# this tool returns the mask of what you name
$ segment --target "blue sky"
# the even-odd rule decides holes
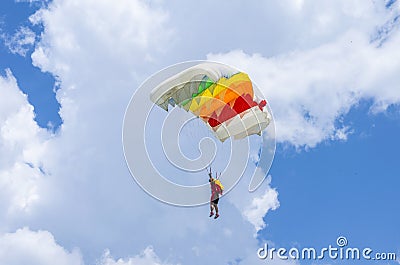
[[[122,1],[116,4],[111,1],[16,1],[7,0],[0,3],[0,82],[0,248],[14,251],[0,251],[1,264],[135,264],[207,264],[213,261],[223,264],[245,264],[269,263],[257,259],[256,251],[266,240],[278,247],[324,247],[335,242],[338,235],[346,236],[351,247],[369,247],[382,252],[396,252],[400,258],[399,158],[400,141],[399,84],[399,3],[395,1],[287,1],[268,3],[232,1],[218,4],[208,1],[203,4],[157,1]],[[173,63],[197,59],[210,59],[230,64],[248,72],[268,99],[275,117],[277,149],[268,180],[253,194],[247,192],[247,174],[221,204],[222,217],[217,222],[209,222],[207,206],[184,208],[165,205],[147,195],[131,178],[123,156],[121,138],[123,116],[131,95],[147,77]],[[312,264],[308,260],[295,263],[273,260],[271,264]],[[13,38],[21,28],[31,30],[22,32],[28,43],[23,44],[23,38]],[[317,264],[341,264],[341,261],[324,260]],[[398,260],[384,263],[370,261],[371,264],[397,264]],[[159,168],[168,168],[169,164],[163,161]]]
[[[398,188],[399,181],[396,154],[399,147],[398,141],[388,139],[395,139],[400,129],[400,121],[397,115],[390,117],[383,115],[374,116],[366,114],[369,106],[368,102],[363,102],[360,106],[351,111],[345,119],[352,122],[355,131],[348,141],[325,145],[310,151],[297,154],[287,151],[278,152],[270,173],[283,177],[273,180],[280,193],[281,208],[267,216],[268,228],[264,235],[282,246],[290,246],[294,241],[303,246],[307,245],[324,247],[332,243],[338,235],[345,235],[352,246],[372,246],[376,249],[397,249],[399,244],[398,212],[396,203],[399,199]]]
[[[55,98],[55,94],[53,90],[55,86],[55,77],[49,73],[44,73],[38,68],[32,66],[32,61],[29,56],[23,57],[17,54],[11,53],[7,47],[5,47],[3,42],[0,50],[2,59],[0,62],[2,70],[2,74],[4,74],[4,69],[10,68],[18,79],[18,83],[21,90],[28,95],[29,101],[35,108],[36,120],[41,127],[47,127],[50,121],[53,125],[56,129],[61,122],[60,118],[58,114],[59,105]],[[2,2],[2,9],[0,19],[2,26],[1,30],[3,34],[11,36],[21,27],[29,25],[28,17],[34,13],[41,5],[40,3],[16,2],[11,0],[7,0]],[[38,34],[39,34],[43,27],[30,27]],[[32,52],[33,47],[31,46],[28,51]]]

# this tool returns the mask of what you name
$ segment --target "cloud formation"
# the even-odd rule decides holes
[[[279,206],[278,196],[278,192],[274,189],[270,187],[271,179],[270,174],[265,181],[268,185],[264,192],[265,193],[258,197],[257,196],[253,198],[251,202],[248,206],[243,212],[244,217],[251,223],[254,225],[256,232],[262,230],[266,225],[263,219],[266,214],[271,210],[276,210]]]
[[[352,129],[348,124],[343,124],[341,120],[351,108],[356,107],[361,100],[372,100],[371,113],[384,112],[389,106],[400,102],[399,77],[397,73],[400,68],[400,54],[397,48],[400,38],[399,34],[394,34],[381,46],[377,47],[375,43],[371,43],[369,34],[358,30],[349,29],[334,40],[314,48],[290,53],[283,56],[265,57],[260,54],[248,54],[241,50],[237,50],[226,53],[208,54],[209,59],[236,65],[249,73],[268,99],[275,116],[277,141],[299,147],[311,148],[324,141],[331,140],[346,140]]]
[[[46,231],[31,231],[29,228],[25,227],[13,233],[7,233],[0,236],[0,263],[10,265],[20,265],[24,264],[39,265],[84,265],[80,252],[76,249],[69,251],[57,244],[52,234]]]
[[[28,52],[28,51],[32,49],[36,40],[36,34],[28,27],[21,26],[14,34],[15,35],[9,35],[5,33],[1,34],[0,36],[3,40],[4,41],[4,45],[8,48],[11,53],[20,55],[21,56],[25,57]]]
[[[161,261],[160,260],[156,254],[151,246],[148,246],[141,254],[134,257],[124,259],[122,258],[115,260],[111,255],[109,250],[106,250],[100,262],[101,265],[170,265],[170,263],[166,263]]]
[[[17,82],[11,71],[7,68],[5,76],[0,76],[0,92],[1,94],[0,103],[0,191],[1,202],[0,204],[0,215],[6,220],[14,214],[29,211],[31,207],[40,198],[40,188],[44,173],[42,168],[43,164],[42,155],[45,151],[47,141],[50,136],[47,131],[39,127],[34,120],[34,110],[27,100],[27,96],[20,91],[18,87]],[[0,226],[0,231],[5,225],[3,222]]]
[[[30,18],[32,24],[43,24],[44,31],[32,55],[33,64],[43,71],[53,74],[59,83],[57,98],[61,106],[60,113],[63,123],[56,135],[50,135],[38,127],[34,120],[34,111],[18,88],[16,81],[10,72],[0,79],[0,88],[8,97],[0,97],[1,153],[1,212],[7,216],[9,206],[20,209],[28,209],[35,201],[38,207],[24,219],[38,227],[46,226],[50,232],[33,232],[26,228],[1,237],[2,246],[13,246],[24,238],[30,239],[20,246],[33,247],[41,238],[44,250],[35,256],[30,252],[3,253],[4,261],[20,256],[34,260],[50,259],[56,255],[69,264],[91,264],[107,249],[102,258],[103,264],[193,264],[228,263],[255,264],[260,261],[256,256],[258,241],[252,234],[266,226],[263,218],[267,212],[279,206],[276,190],[271,187],[269,178],[254,195],[247,192],[248,183],[241,181],[235,190],[221,200],[221,220],[208,220],[208,207],[192,208],[178,208],[164,205],[148,197],[132,180],[126,168],[121,147],[122,116],[131,94],[145,77],[176,59],[192,59],[196,56],[226,62],[247,71],[266,95],[275,115],[278,141],[298,147],[314,147],[325,140],[345,140],[353,128],[341,122],[341,118],[362,99],[373,99],[372,112],[381,111],[400,100],[397,87],[400,57],[396,44],[400,42],[398,34],[391,32],[381,46],[371,40],[376,25],[381,25],[393,15],[364,1],[338,1],[324,2],[284,1],[244,6],[220,3],[208,13],[208,4],[196,7],[182,1],[167,3],[133,1],[55,0]],[[255,14],[247,21],[217,16],[224,5],[233,14]],[[52,234],[62,243],[74,239],[81,251],[68,251],[56,243]],[[243,30],[243,36],[234,35],[238,28]],[[256,27],[257,34],[246,29]],[[111,249],[114,256],[127,258],[116,259],[111,256]],[[3,227],[12,223],[5,219]],[[204,35],[203,29],[212,29]],[[275,264],[287,264],[283,260]]]

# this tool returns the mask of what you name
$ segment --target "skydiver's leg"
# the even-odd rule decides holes
[[[219,214],[218,209],[219,211],[218,207],[218,203],[219,199],[218,199],[214,202],[216,203],[212,203],[214,204],[214,209],[215,207],[216,213],[214,219],[218,218],[219,216]]]
[[[213,208],[214,210],[214,205],[210,200],[210,213],[209,217],[212,217],[214,215]]]

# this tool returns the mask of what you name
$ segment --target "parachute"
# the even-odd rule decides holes
[[[248,75],[228,66],[216,63],[206,62],[194,66],[184,70],[177,74],[165,80],[153,89],[150,94],[151,101],[168,112],[168,105],[175,107],[176,105],[183,109],[192,113],[203,120],[218,139],[222,142],[232,136],[236,139],[241,139],[254,134],[261,135],[261,132],[270,124],[271,116],[266,107],[267,101],[257,96],[253,89],[253,85]]]

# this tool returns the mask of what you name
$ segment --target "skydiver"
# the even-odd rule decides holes
[[[209,217],[212,217],[214,214],[214,208],[216,213],[213,219],[217,219],[219,216],[219,212],[218,205],[220,194],[221,196],[223,192],[221,186],[216,183],[217,177],[217,172],[216,174],[216,178],[213,178],[212,176],[211,167],[209,174],[208,172],[210,185],[211,190],[210,207],[210,213]]]

